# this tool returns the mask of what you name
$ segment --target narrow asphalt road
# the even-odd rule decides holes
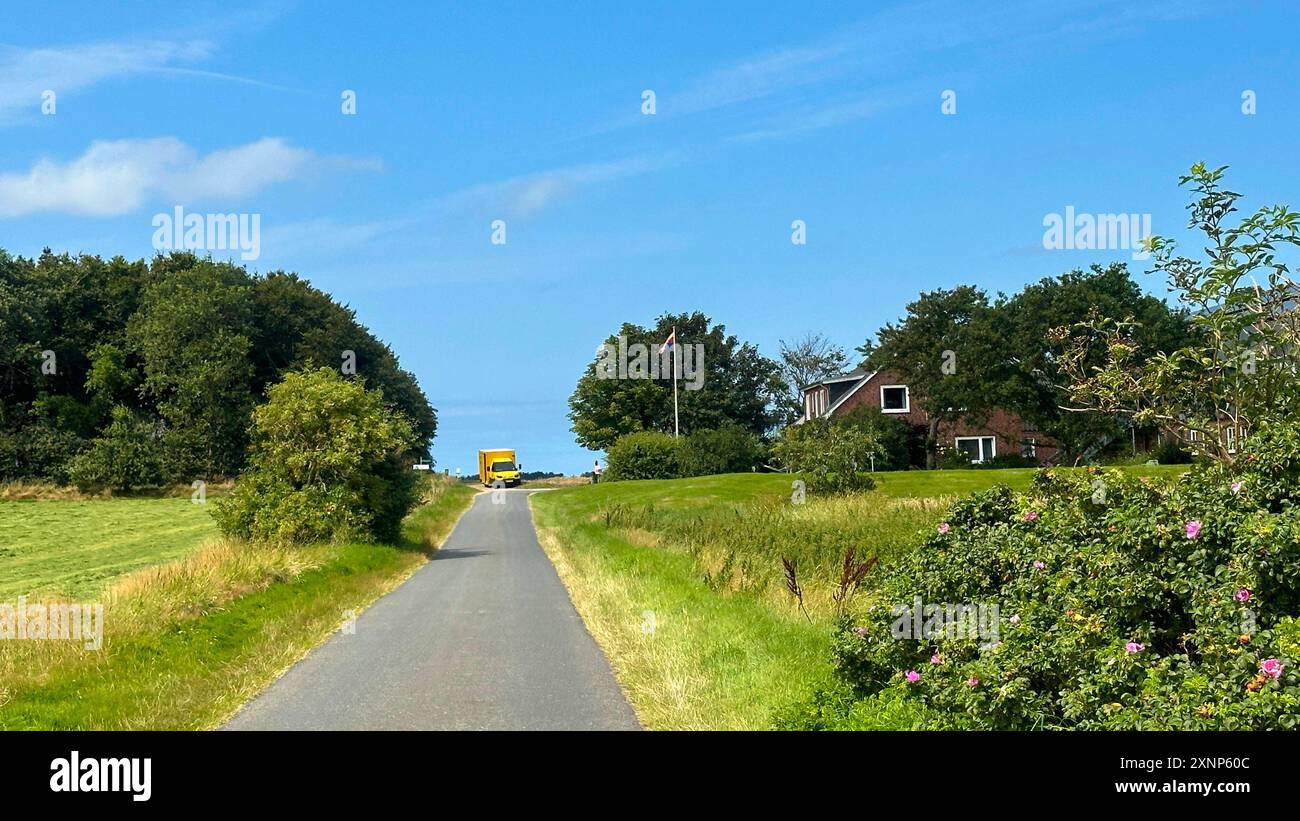
[[[436,557],[390,594],[373,604],[355,621],[355,633],[338,632],[247,705],[225,726],[234,730],[325,729],[419,729],[570,730],[638,729],[639,725],[604,656],[570,602],[568,594],[536,539],[525,491],[514,490],[479,494]]]

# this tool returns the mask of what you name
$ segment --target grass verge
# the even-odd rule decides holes
[[[783,616],[750,597],[719,597],[702,582],[689,555],[639,546],[605,531],[603,525],[588,520],[582,498],[556,491],[531,497],[541,541],[590,631],[607,655],[642,724],[649,729],[761,729],[770,726],[772,706],[799,700],[827,676],[828,632],[815,624]]]
[[[657,729],[757,729],[769,727],[817,688],[830,688],[829,627],[839,613],[851,615],[870,604],[874,579],[895,558],[912,548],[958,496],[1000,484],[1026,490],[1035,470],[915,471],[877,474],[878,489],[866,494],[820,497],[809,494],[805,504],[791,504],[792,476],[741,474],[658,481],[615,482],[535,494],[531,499],[541,540],[588,627],[605,652],[644,726]],[[918,725],[917,710],[887,698],[855,705],[850,727],[861,729],[908,729]],[[855,595],[836,601],[845,552],[852,548],[858,560],[875,555],[881,560]],[[795,562],[803,602],[787,590],[782,558]],[[1185,467],[1142,468],[1137,473],[1181,472]]]
[[[346,619],[398,585],[427,560],[471,502],[473,489],[439,482],[405,524],[403,544],[395,546],[356,544],[277,548],[216,539],[180,561],[131,574],[114,583],[104,595],[105,626],[102,650],[92,650],[75,641],[0,641],[0,729],[204,729],[218,726],[243,704],[324,639]]]

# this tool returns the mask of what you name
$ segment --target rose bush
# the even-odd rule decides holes
[[[1239,729],[1293,729],[1300,725],[1300,626],[1300,432],[1278,427],[1251,440],[1236,467],[1202,464],[1177,480],[1138,479],[1117,470],[1041,471],[1024,495],[998,488],[960,500],[920,546],[894,565],[866,619],[841,622],[833,646],[840,683],[863,698],[893,691],[924,706],[930,728]],[[911,605],[919,597],[924,603],[997,605],[996,635],[939,635],[896,639],[894,605]]]

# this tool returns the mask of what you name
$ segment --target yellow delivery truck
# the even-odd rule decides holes
[[[516,457],[514,449],[489,449],[479,451],[479,473],[481,482],[485,485],[492,486],[499,480],[508,487],[520,484],[521,480],[521,465],[516,464]]]

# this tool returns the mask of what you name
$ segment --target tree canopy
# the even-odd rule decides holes
[[[180,252],[140,262],[46,252],[33,260],[0,252],[0,480],[33,479],[67,482],[72,461],[80,453],[120,454],[128,441],[136,449],[143,431],[156,453],[165,482],[239,473],[246,461],[247,433],[254,406],[265,400],[268,387],[296,369],[324,367],[340,370],[348,351],[354,355],[355,375],[382,393],[384,406],[401,414],[414,432],[412,448],[426,452],[437,428],[436,415],[412,374],[401,369],[393,352],[357,321],[354,312],[290,273],[251,274],[242,267]],[[101,475],[83,468],[81,475]]]
[[[932,440],[941,422],[981,418],[996,408],[1011,410],[1057,440],[1067,453],[1080,453],[1089,445],[1119,434],[1123,417],[1113,412],[1072,413],[1065,410],[1074,376],[1062,370],[1063,345],[1053,329],[1085,321],[1091,316],[1104,316],[1128,323],[1145,351],[1171,351],[1186,343],[1192,331],[1185,311],[1170,308],[1164,301],[1143,293],[1123,263],[1072,271],[1031,284],[1012,297],[1001,293],[993,300],[973,285],[926,292],[907,306],[904,319],[887,324],[858,350],[864,354],[867,368],[892,370],[911,386],[915,402],[929,415]],[[1102,362],[1102,355],[1095,351],[1085,367]]]
[[[680,379],[678,387],[680,433],[719,428],[730,422],[756,435],[764,435],[786,418],[784,403],[788,390],[777,363],[761,355],[755,346],[740,341],[703,313],[662,314],[650,328],[626,322],[601,343],[611,347],[599,352],[580,378],[569,402],[571,422],[579,444],[591,450],[605,450],[623,435],[644,430],[674,432],[672,371],[665,369],[653,375],[638,372],[634,362],[623,377],[602,370],[609,352],[617,359],[632,359],[621,352],[635,345],[644,345],[651,358],[675,327],[678,346],[701,345],[701,361],[682,358],[701,369],[696,380]]]

